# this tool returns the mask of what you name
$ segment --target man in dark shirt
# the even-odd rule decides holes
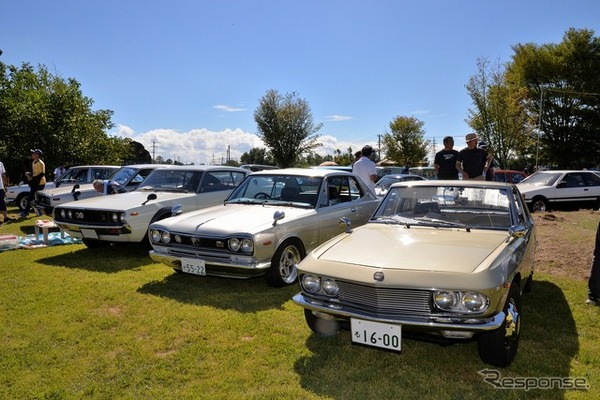
[[[443,140],[444,148],[435,154],[434,164],[438,179],[441,180],[458,179],[458,171],[456,168],[456,163],[459,152],[453,149],[454,145],[454,139],[450,136],[446,136]]]
[[[463,174],[463,179],[485,180],[484,173],[488,171],[492,158],[485,150],[477,147],[478,138],[475,133],[470,133],[466,135],[465,140],[468,147],[460,151],[456,163],[456,169]]]

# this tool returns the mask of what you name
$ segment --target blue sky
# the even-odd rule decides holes
[[[357,150],[365,144],[377,145],[378,136],[387,132],[391,121],[398,116],[413,116],[424,122],[425,137],[440,143],[445,135],[455,136],[459,149],[469,128],[465,120],[472,104],[464,86],[475,72],[478,57],[506,63],[513,53],[511,46],[520,43],[559,43],[569,27],[593,29],[600,36],[600,2],[596,0],[517,0],[493,1],[471,0],[368,1],[182,0],[5,0],[0,10],[0,61],[11,65],[42,64],[64,78],[74,77],[80,83],[84,94],[94,100],[93,108],[114,110],[112,135],[126,136],[138,141],[155,154],[185,162],[203,163],[220,162],[229,153],[234,160],[253,147],[260,146],[253,115],[261,97],[271,88],[283,93],[294,91],[309,102],[315,122],[323,123],[320,153],[331,154],[335,148]]]

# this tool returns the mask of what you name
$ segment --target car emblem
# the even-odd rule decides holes
[[[384,281],[384,279],[385,277],[383,272],[382,271],[378,271],[373,274],[373,279],[376,281],[380,282]]]

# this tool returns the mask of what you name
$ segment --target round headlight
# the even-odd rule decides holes
[[[453,308],[456,304],[456,298],[453,292],[446,291],[438,291],[434,293],[434,301],[437,307],[444,310],[449,310]]]
[[[177,243],[181,243],[182,241],[182,239],[180,235],[176,235],[175,234],[174,239]]]
[[[231,240],[230,238],[228,243],[230,250],[236,252],[238,251],[240,247],[240,243],[239,239],[235,238],[232,238]]]
[[[74,218],[73,217],[72,210],[68,210],[67,213],[67,217],[70,219]]]
[[[170,243],[171,239],[171,236],[169,232],[167,231],[163,231],[161,235],[161,241],[166,244]]]
[[[253,241],[250,239],[243,239],[241,243],[241,247],[244,253],[251,254],[253,251]]]
[[[310,293],[317,293],[320,289],[320,280],[318,277],[311,275],[304,275],[302,279],[302,285],[305,290]]]
[[[328,278],[324,278],[322,281],[322,291],[326,294],[330,296],[335,296],[339,293],[339,288],[336,281],[332,279]]]
[[[463,295],[462,300],[462,304],[467,310],[475,312],[482,311],[487,307],[488,301],[487,297],[482,294],[474,292],[468,292]]]
[[[63,220],[66,216],[66,211],[63,209],[60,210],[60,215]]]
[[[121,223],[125,224],[126,222],[126,217],[125,219],[126,215],[125,212],[121,212],[119,215],[119,216]]]
[[[161,232],[158,230],[152,230],[151,233],[151,239],[153,243],[158,243],[160,240],[161,236]]]
[[[119,214],[117,213],[113,213],[112,212],[111,217],[113,223],[117,223],[119,220]]]

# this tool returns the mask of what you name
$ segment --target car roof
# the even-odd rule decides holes
[[[184,170],[197,171],[208,171],[217,170],[236,171],[240,172],[249,173],[250,171],[242,168],[229,166],[207,165],[164,165],[166,166],[160,169]]]
[[[147,168],[153,168],[164,167],[168,165],[169,164],[131,164],[127,165],[124,165],[120,168],[140,168],[138,169]]]
[[[587,170],[539,170],[541,171],[536,171],[536,173],[545,173],[543,174],[550,173],[569,173],[576,172],[581,173],[579,172],[591,173],[595,173],[595,171]]]
[[[287,169],[271,170],[266,170],[254,172],[250,175],[254,176],[265,175],[282,174],[289,175],[302,176],[323,177],[331,175],[338,175],[343,174],[352,175],[351,172],[343,170],[336,169],[320,168],[285,168]]]
[[[388,174],[382,176],[381,179],[388,178],[400,179],[410,177],[415,177],[419,179],[419,180],[424,179],[421,175],[413,174]]]
[[[69,168],[68,170],[76,169],[93,168],[109,168],[120,169],[121,167],[122,166],[114,165],[77,165]]]
[[[395,183],[391,187],[402,186],[422,186],[426,187],[428,186],[432,187],[443,186],[481,187],[500,188],[505,188],[508,186],[515,186],[514,184],[505,182],[488,181],[474,180],[419,180],[415,181],[407,181]]]

